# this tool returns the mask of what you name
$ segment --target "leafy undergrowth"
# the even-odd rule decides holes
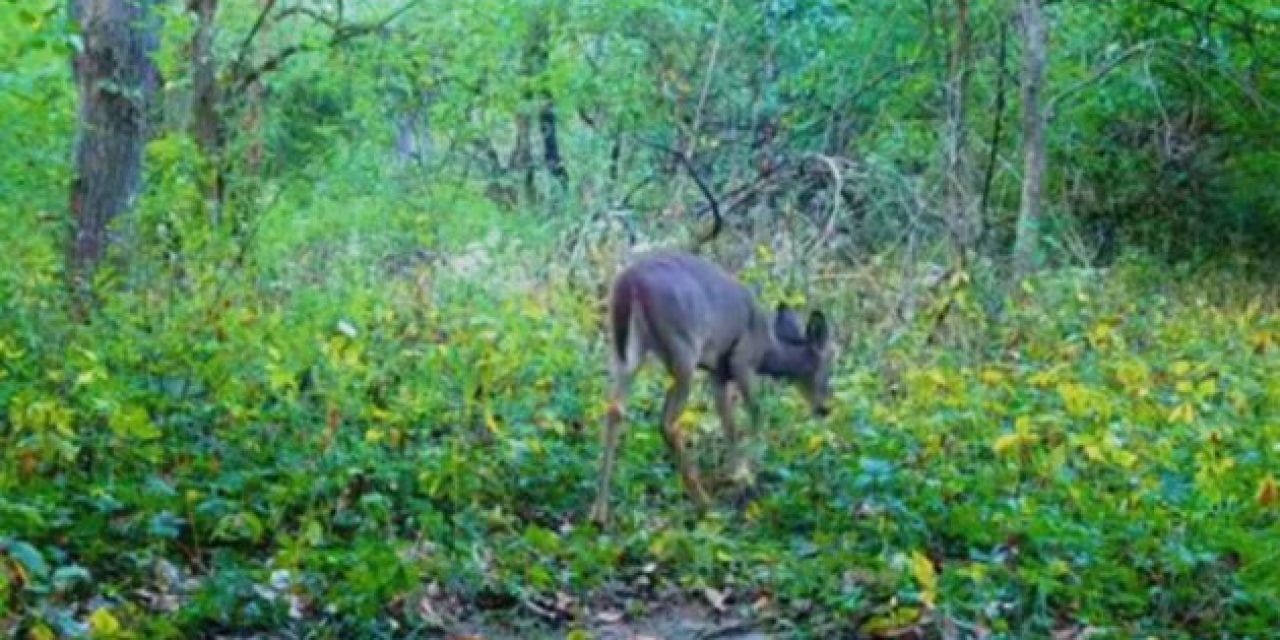
[[[618,522],[605,533],[583,521],[594,490],[605,371],[597,292],[560,274],[534,277],[457,261],[415,266],[412,276],[348,278],[346,286],[237,284],[192,276],[183,291],[138,289],[111,298],[90,327],[68,325],[49,301],[57,274],[35,270],[0,281],[0,406],[0,574],[1,630],[35,638],[89,632],[105,638],[282,632],[317,637],[431,636],[471,629],[494,636],[609,637],[609,628],[691,607],[724,623],[818,638],[841,634],[1018,637],[1059,634],[1262,637],[1280,626],[1280,421],[1280,319],[1268,291],[1213,274],[1190,277],[1182,286],[1155,285],[1149,268],[1129,265],[1109,274],[1050,273],[1005,303],[1000,322],[984,320],[965,281],[947,291],[957,311],[939,328],[932,313],[891,342],[848,321],[834,415],[815,422],[790,390],[767,389],[765,429],[750,435],[757,483],[740,509],[723,492],[719,510],[702,520],[692,517],[654,426],[663,382],[655,366],[636,386],[614,494]],[[708,401],[700,398],[685,419],[706,469],[716,466],[721,443]],[[928,339],[960,327],[967,348],[941,348]],[[837,315],[852,318],[856,310],[832,290]]]

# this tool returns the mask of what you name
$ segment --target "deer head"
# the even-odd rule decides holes
[[[798,315],[785,304],[778,304],[773,323],[774,344],[764,353],[758,373],[792,382],[802,392],[815,415],[823,417],[829,414],[832,394],[830,384],[832,365],[835,359],[835,350],[825,315],[817,309],[811,312],[807,322],[802,330]]]

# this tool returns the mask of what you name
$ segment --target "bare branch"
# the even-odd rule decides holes
[[[1098,82],[1125,62],[1137,54],[1148,51],[1152,47],[1153,41],[1143,41],[1131,47],[1102,65],[1089,77],[1074,84],[1061,91],[1047,101],[1046,114],[1048,119],[1053,120],[1057,105],[1064,100]]]
[[[403,5],[382,18],[372,22],[352,25],[332,24],[332,36],[327,44],[331,47],[335,47],[358,37],[379,31],[418,4],[421,0],[410,0]],[[264,75],[280,67],[284,62],[298,54],[318,50],[317,46],[302,44],[292,44],[275,53],[260,65],[243,73],[234,82],[233,93],[241,92]],[[245,47],[251,43],[253,33],[259,29],[269,10],[267,6],[245,43]],[[315,12],[297,11],[309,15]],[[293,12],[292,9],[285,12],[282,16]],[[237,64],[237,69],[242,69],[243,65]]]
[[[238,70],[243,68],[246,63],[249,50],[261,29],[264,25],[270,13],[275,8],[276,0],[266,0],[261,11],[243,40],[239,48],[235,61],[232,66],[233,70]]]
[[[299,15],[308,17],[336,31],[342,29],[341,18],[336,19],[328,17],[321,12],[311,8],[302,6],[293,6],[282,10],[276,15],[275,20],[277,23],[282,22],[288,18]]]

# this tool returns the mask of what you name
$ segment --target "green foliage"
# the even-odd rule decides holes
[[[1280,317],[1244,283],[1211,274],[1188,274],[1193,285],[1169,289],[1146,264],[1125,265],[1112,274],[1054,275],[1029,283],[975,355],[928,349],[925,321],[877,361],[851,356],[837,378],[840,408],[826,423],[799,420],[800,400],[783,391],[767,396],[768,430],[753,434],[762,483],[746,509],[693,522],[654,428],[659,376],[642,376],[619,474],[620,523],[606,536],[580,523],[595,471],[604,379],[594,297],[563,276],[526,273],[521,254],[494,244],[450,265],[417,267],[431,285],[381,272],[380,262],[308,285],[308,269],[282,270],[263,285],[196,277],[181,293],[149,288],[118,294],[91,326],[34,328],[40,300],[19,295],[4,318],[0,385],[7,407],[0,473],[7,536],[2,593],[27,628],[62,625],[80,599],[52,594],[98,593],[114,604],[93,623],[170,636],[209,627],[268,630],[294,617],[325,633],[387,633],[387,620],[413,625],[426,582],[472,602],[600,592],[637,577],[690,590],[731,587],[744,605],[765,597],[767,614],[807,629],[925,625],[927,609],[1010,637],[1046,634],[1068,620],[1126,635],[1221,632],[1256,635],[1276,624],[1275,425],[1267,418],[1280,408]],[[719,445],[706,401],[690,409],[698,449],[709,454]],[[964,311],[973,295],[963,283],[951,291]]]
[[[76,109],[67,55],[82,44],[57,2],[23,2],[0,21],[0,135],[0,531],[0,630],[23,637],[186,637],[203,633],[386,637],[508,622],[527,632],[589,628],[601,612],[700,602],[810,637],[904,632],[1042,638],[1075,626],[1120,637],[1263,637],[1280,625],[1280,449],[1280,322],[1267,263],[1223,257],[1219,240],[1257,238],[1275,221],[1274,74],[1276,15],[1264,2],[1234,2],[1219,15],[1193,16],[1141,2],[1055,3],[1051,84],[1056,96],[1049,193],[1062,262],[1091,262],[1092,232],[1121,235],[1110,271],[1060,269],[1010,287],[988,260],[919,288],[920,263],[942,237],[936,200],[949,17],[901,2],[710,3],[646,0],[423,3],[358,39],[305,12],[269,15],[259,39],[247,40],[263,4],[222,1],[214,47],[222,83],[289,50],[253,92],[230,93],[222,105],[226,157],[205,158],[187,132],[188,47],[197,25],[181,3],[166,5],[158,65],[165,79],[139,200],[113,231],[119,239],[99,272],[103,296],[86,323],[67,314],[62,261]],[[730,231],[717,245],[765,300],[818,303],[832,311],[843,345],[834,416],[813,421],[794,392],[768,389],[763,430],[748,435],[758,483],[737,510],[723,491],[715,513],[697,520],[686,503],[655,425],[664,381],[655,367],[637,379],[615,489],[618,525],[602,532],[582,520],[595,488],[606,371],[599,290],[619,259],[616,219],[688,231],[669,166],[637,138],[690,145],[722,192],[751,184],[763,152],[835,164],[844,184],[798,178],[731,212]],[[988,218],[997,243],[1018,203],[1017,89],[1012,75]],[[569,184],[548,178],[535,140],[532,173],[514,158],[520,117],[535,139],[546,100],[555,104]],[[995,124],[996,53],[977,47],[970,109],[974,150]],[[709,399],[697,399],[684,418],[702,464],[711,469],[723,450]],[[321,4],[321,18],[365,25],[386,15],[383,3]],[[975,42],[993,42],[1009,3],[974,3]],[[1161,257],[1208,250],[1215,268],[1176,267],[1133,250],[1135,239]],[[396,145],[407,120],[425,127],[426,150],[407,162]],[[1117,54],[1140,44],[1151,51],[1094,78]],[[808,244],[829,218],[835,252]],[[202,185],[219,168],[224,198],[216,204]],[[779,137],[763,144],[758,124],[777,119]]]

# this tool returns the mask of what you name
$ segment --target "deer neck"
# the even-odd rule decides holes
[[[810,373],[814,365],[812,355],[807,345],[793,344],[780,339],[774,338],[762,358],[757,370],[759,374],[774,378],[794,380],[802,378]]]

